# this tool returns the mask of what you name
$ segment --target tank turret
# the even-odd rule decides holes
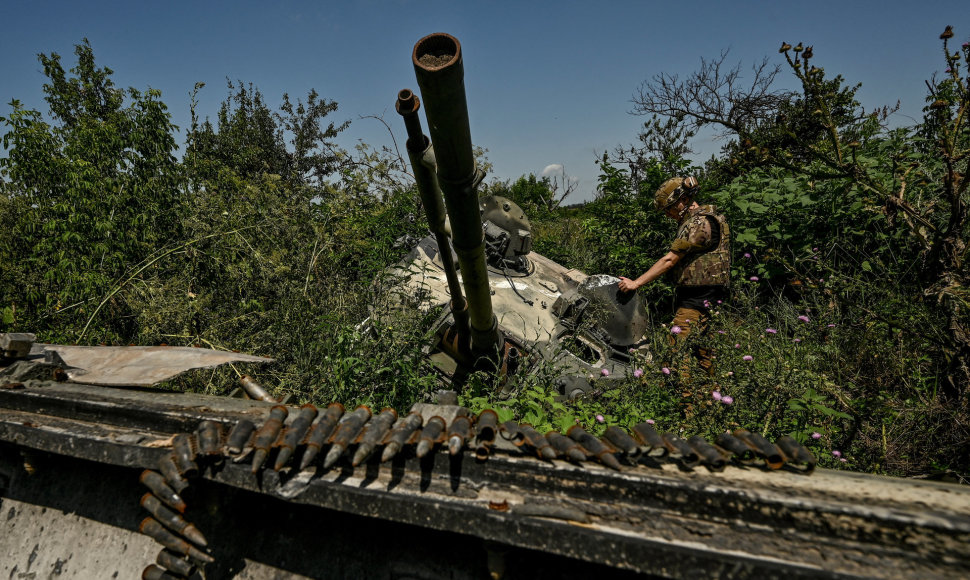
[[[460,41],[447,34],[432,34],[418,41],[411,56],[421,96],[406,88],[398,93],[396,109],[402,116],[408,133],[407,150],[431,232],[403,260],[388,270],[402,285],[402,291],[423,309],[445,307],[434,328],[440,340],[429,356],[447,382],[459,383],[470,370],[487,370],[507,375],[543,362],[556,365],[560,374],[559,389],[562,396],[574,397],[593,390],[596,381],[620,379],[632,372],[636,355],[650,356],[641,340],[648,321],[638,295],[619,293],[615,277],[593,276],[564,267],[534,252],[530,220],[516,202],[500,196],[479,197],[477,189],[484,175],[475,165],[463,79],[463,64]],[[418,112],[423,101],[430,137],[424,135]]]

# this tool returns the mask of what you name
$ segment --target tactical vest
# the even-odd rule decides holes
[[[682,257],[669,273],[669,280],[679,286],[730,286],[731,255],[730,250],[730,232],[728,224],[724,216],[716,213],[714,206],[705,205],[687,218],[678,230],[677,239],[688,239],[696,218],[713,219],[712,228],[712,237],[716,244],[711,250],[688,254]]]

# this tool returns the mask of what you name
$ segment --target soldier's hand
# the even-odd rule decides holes
[[[619,279],[618,287],[620,291],[627,292],[637,290],[638,286],[635,281],[621,276]]]

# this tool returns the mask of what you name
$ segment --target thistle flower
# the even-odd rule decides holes
[[[671,327],[670,332],[672,334],[676,335],[681,333],[682,331],[681,327],[676,325]]]
[[[726,331],[722,330],[718,330],[717,333],[720,334],[726,334]]]
[[[939,38],[942,39],[948,39],[953,37],[954,35],[952,28],[952,26],[948,25],[947,25],[944,31],[940,36]]]
[[[740,343],[736,343],[734,346],[735,349],[740,349],[741,347]]]
[[[796,343],[796,344],[801,342],[801,339],[799,338],[795,338],[794,337],[793,342]]]
[[[651,419],[647,419],[645,422],[648,424],[653,425],[655,424],[655,421]]]
[[[804,50],[803,57],[805,60],[812,58],[813,54],[812,47],[811,45]]]
[[[602,368],[600,372],[603,377],[606,377],[610,375],[610,373],[609,369],[605,368]]]
[[[633,373],[635,378],[639,378],[643,376],[644,372],[643,369],[635,369],[634,373]]]
[[[713,391],[711,394],[712,398],[717,401],[721,401],[722,399],[722,394],[718,391]]]
[[[811,434],[811,438],[815,440],[817,440],[821,438],[822,436],[822,434],[818,432],[814,432]]]
[[[847,459],[845,458],[841,458],[839,459],[841,463],[846,463],[847,461]]]
[[[946,68],[944,72],[948,74],[952,72],[952,69],[948,67],[949,68]]]
[[[829,328],[833,328],[837,326],[833,323],[831,323],[826,326]]]
[[[750,253],[747,252],[743,254],[743,256],[745,259],[749,259],[752,257]]]
[[[749,355],[744,355],[742,358],[743,361],[751,361],[753,360],[753,356]]]
[[[808,316],[804,315],[800,315],[796,318],[799,320],[806,323],[810,322],[810,318]]]
[[[759,281],[759,278],[756,276],[751,276],[749,279],[750,281],[755,282]]]
[[[729,377],[734,375],[734,372],[732,371],[728,371],[727,376],[729,376]]]
[[[778,331],[776,329],[772,328],[766,328],[765,332],[769,334],[777,334]]]
[[[783,53],[791,49],[792,48],[790,44],[783,42],[779,50],[779,53]]]
[[[727,395],[722,397],[721,402],[721,403],[725,405],[729,405],[733,404],[734,400],[733,397]]]
[[[603,415],[599,414],[598,413],[595,417],[595,418],[598,423],[602,423],[605,422],[605,419]]]
[[[670,375],[671,374],[671,370],[667,367],[663,367],[662,369],[661,367],[661,372],[666,375]]]
[[[841,451],[837,450],[833,450],[831,453],[833,457],[837,458],[841,458],[842,454]]]

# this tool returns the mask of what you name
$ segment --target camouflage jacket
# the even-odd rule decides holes
[[[730,250],[730,230],[725,217],[717,212],[714,206],[706,205],[700,207],[685,217],[670,250],[681,256],[680,260],[668,274],[670,281],[679,286],[730,286],[731,255]],[[705,224],[710,224],[710,236],[706,234]]]

